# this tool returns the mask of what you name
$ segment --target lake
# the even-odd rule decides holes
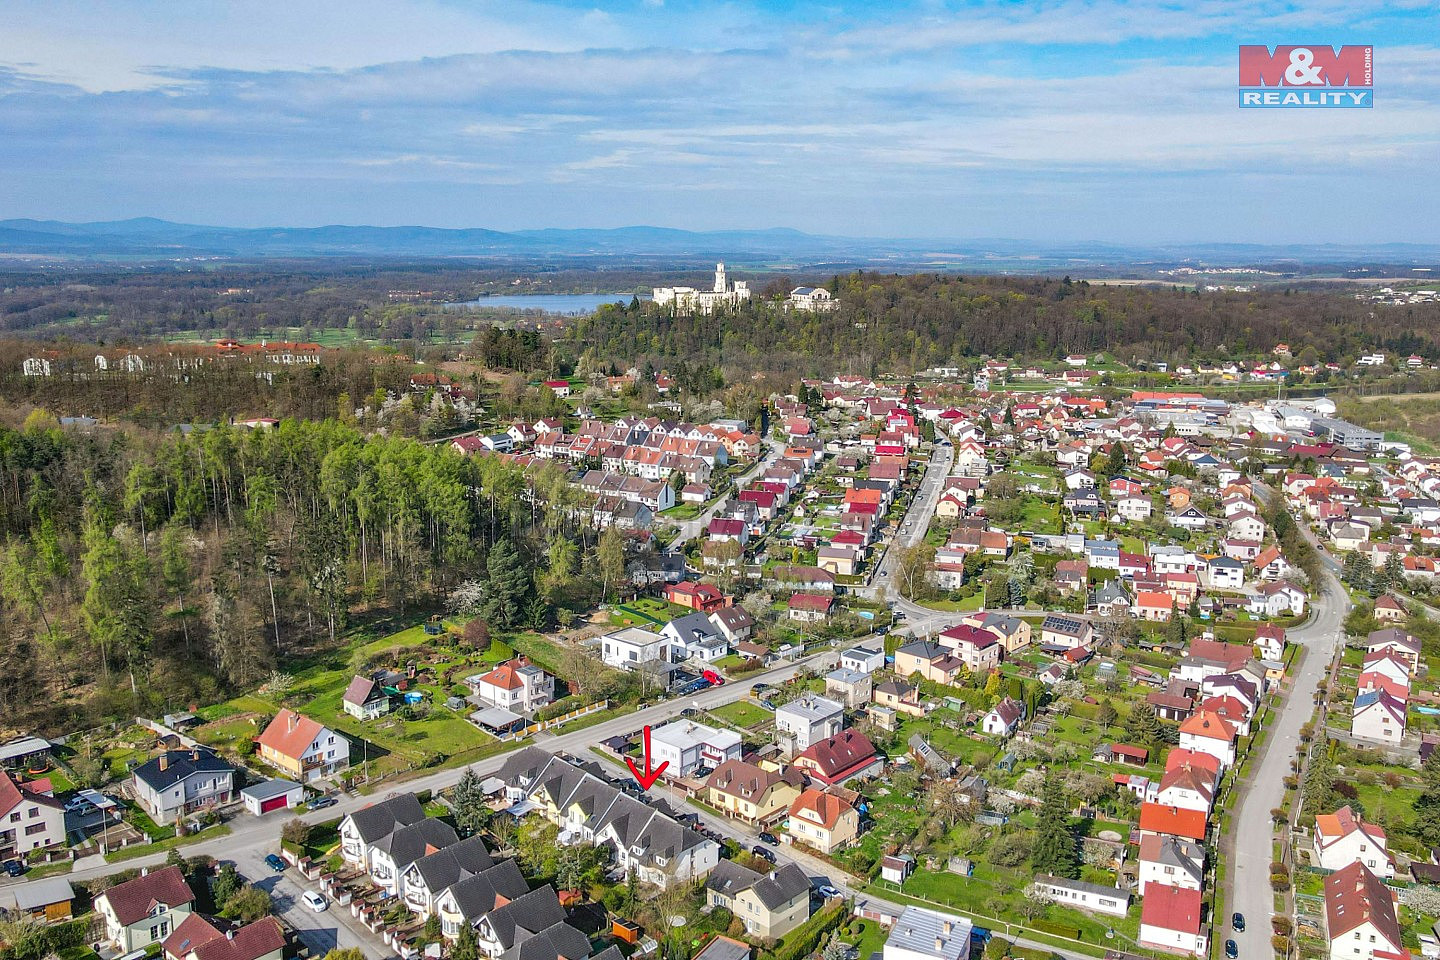
[[[606,304],[631,302],[631,295],[613,294],[579,294],[561,295],[531,294],[527,295],[500,295],[488,296],[466,302],[445,304],[447,308],[490,308],[544,311],[548,313],[571,315],[591,313]]]

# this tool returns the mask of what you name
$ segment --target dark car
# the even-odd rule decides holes
[[[286,868],[286,862],[277,855],[272,853],[265,856],[265,862],[270,868],[276,872],[283,872]]]
[[[24,863],[20,860],[16,859],[12,859],[4,862],[3,866],[5,873],[11,877],[18,877],[24,874],[26,868]]]
[[[780,841],[775,835],[769,832],[760,832],[759,836],[760,842],[773,846],[778,846]]]
[[[320,796],[310,801],[307,807],[311,810],[320,810],[334,805],[338,802],[337,798],[330,796]]]
[[[1238,956],[1238,947],[1236,943],[1232,938],[1225,942],[1225,956],[1231,960],[1235,960]]]
[[[1237,912],[1232,915],[1232,926],[1234,930],[1241,932],[1245,931],[1245,919],[1242,913]]]
[[[764,846],[757,845],[752,848],[751,853],[756,856],[772,864],[777,862],[776,854]]]

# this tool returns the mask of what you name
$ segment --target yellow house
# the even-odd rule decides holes
[[[783,936],[802,924],[810,916],[810,881],[804,870],[796,863],[788,863],[766,874],[757,873],[729,860],[721,860],[706,878],[706,898],[709,905],[730,910],[735,918],[741,920],[748,936],[769,941]]]
[[[876,704],[912,716],[923,717],[925,713],[925,706],[921,703],[918,688],[904,681],[898,680],[887,680],[873,687],[872,698]]]
[[[765,824],[784,816],[790,805],[799,795],[802,778],[798,771],[791,769],[783,773],[767,770],[736,758],[725,762],[712,773],[706,784],[708,802],[730,817],[752,823]]]
[[[1032,638],[1032,626],[1029,622],[1017,617],[991,611],[971,613],[964,617],[962,624],[990,631],[999,637],[1007,655],[1014,653],[1030,645]]]
[[[808,788],[790,805],[788,831],[795,840],[813,847],[827,855],[849,844],[858,834],[859,816],[855,808],[840,798],[813,788]]]

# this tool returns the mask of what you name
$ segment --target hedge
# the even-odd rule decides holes
[[[818,947],[822,939],[830,932],[838,927],[850,914],[846,904],[840,903],[826,908],[811,918],[804,924],[786,936],[779,947],[771,955],[774,960],[799,960]]]
[[[1035,921],[1030,925],[1033,929],[1074,940],[1081,940],[1081,929],[1052,921],[1041,919]]]

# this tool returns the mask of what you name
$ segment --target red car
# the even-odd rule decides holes
[[[716,671],[705,669],[702,674],[704,679],[713,686],[722,686],[726,681]]]

